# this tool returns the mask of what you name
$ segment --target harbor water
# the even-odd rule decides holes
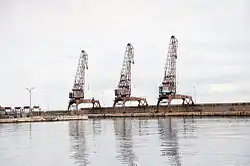
[[[136,166],[161,166],[169,165],[198,166],[225,165],[250,166],[250,119],[246,118],[168,118],[157,118],[153,119],[139,118],[134,119],[128,118],[102,119],[92,119],[80,121],[48,122],[9,124],[0,124],[0,160],[1,166],[52,166],[56,165],[65,166],[117,166],[121,165]]]

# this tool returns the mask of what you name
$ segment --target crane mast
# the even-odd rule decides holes
[[[157,104],[157,108],[163,100],[167,100],[168,106],[170,106],[171,102],[171,100],[175,99],[179,99],[183,100],[183,105],[187,105],[194,104],[191,96],[184,95],[180,94],[176,94],[176,63],[177,55],[178,41],[176,37],[175,36],[171,36],[168,49],[167,60],[165,64],[164,75],[162,83],[159,87],[159,95]]]
[[[78,63],[77,69],[76,73],[72,90],[72,92],[69,92],[69,101],[68,110],[69,110],[71,106],[75,105],[77,112],[78,110],[78,105],[82,103],[91,103],[93,104],[93,108],[96,107],[100,107],[100,105],[99,101],[94,99],[95,98],[89,99],[85,99],[84,91],[85,87],[85,70],[88,70],[88,54],[85,52],[87,51],[82,50],[80,56]]]
[[[134,48],[131,43],[128,43],[126,47],[125,53],[124,57],[121,71],[120,75],[120,79],[118,85],[118,86],[115,90],[115,100],[113,106],[114,108],[115,106],[115,105],[121,101],[123,106],[125,106],[125,102],[128,101],[137,101],[139,102],[138,106],[145,105],[147,105],[147,102],[145,98],[135,97],[131,97],[131,65],[134,64]]]

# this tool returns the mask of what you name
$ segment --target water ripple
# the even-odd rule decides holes
[[[135,165],[139,166],[164,165],[181,165],[188,166],[201,165],[205,166],[216,165],[237,165],[246,166],[250,165],[250,153],[248,140],[250,139],[250,120],[246,118],[170,118],[149,119],[121,118],[105,120],[98,119],[86,121],[72,121],[68,122],[21,124],[0,124],[0,159],[1,165],[15,166],[16,165],[24,166],[29,165],[47,166],[58,165],[72,166],[76,165],[107,166],[113,165],[117,166],[122,165]]]

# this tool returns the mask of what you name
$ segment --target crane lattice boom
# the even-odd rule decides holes
[[[125,54],[121,71],[119,84],[117,89],[115,89],[115,96],[122,97],[130,97],[131,93],[131,64],[134,64],[134,50],[133,46],[129,43],[128,42],[126,49]]]
[[[88,69],[88,54],[83,50],[82,49],[79,60],[76,74],[74,83],[72,91],[73,91],[73,97],[76,98],[84,98],[85,79],[85,69]]]
[[[160,86],[160,95],[175,94],[176,92],[176,65],[177,53],[178,41],[175,36],[171,36],[171,37],[168,50],[167,59],[165,66],[163,82],[162,81],[162,86]]]

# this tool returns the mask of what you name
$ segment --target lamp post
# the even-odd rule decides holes
[[[31,113],[31,109],[32,111],[31,106],[31,98],[32,90],[36,89],[33,87],[29,88],[26,88],[27,92],[28,91],[30,95],[30,104],[29,113]]]
[[[47,106],[47,111],[49,111],[49,100],[50,102],[49,97],[50,96],[49,93],[45,93],[44,96],[44,101],[46,102]]]
[[[196,104],[196,95],[195,86],[193,86],[194,92],[194,98]]]
[[[105,107],[105,101],[104,90],[102,93],[103,104]]]

